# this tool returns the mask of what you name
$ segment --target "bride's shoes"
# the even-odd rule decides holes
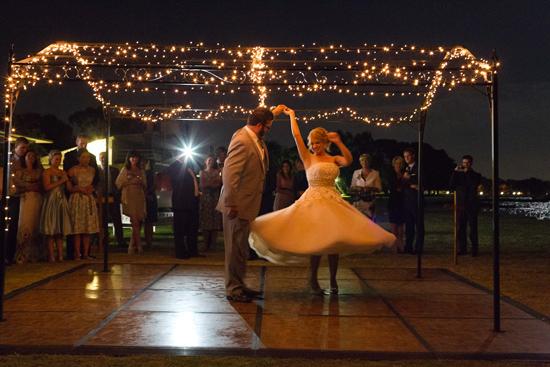
[[[338,285],[336,281],[335,280],[330,282],[330,294],[333,295],[338,295],[339,291]]]
[[[310,294],[314,295],[321,296],[325,295],[325,293],[323,289],[322,289],[317,281],[310,281]]]

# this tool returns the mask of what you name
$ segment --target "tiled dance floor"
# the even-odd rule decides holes
[[[306,292],[307,268],[249,266],[248,285],[264,291],[264,299],[247,304],[229,303],[223,295],[223,267],[202,265],[149,265],[129,264],[113,265],[110,273],[102,273],[100,265],[92,264],[15,294],[5,301],[5,321],[0,323],[0,352],[110,353],[121,354],[133,353],[228,354],[299,356],[313,355],[334,356],[360,356],[378,358],[511,358],[550,359],[550,323],[541,316],[518,304],[502,300],[502,333],[492,332],[492,296],[487,291],[444,270],[425,269],[423,279],[416,279],[414,269],[344,268],[339,270],[340,296],[315,296]],[[321,285],[328,288],[327,269],[321,269]]]

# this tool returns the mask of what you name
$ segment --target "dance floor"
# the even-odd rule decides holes
[[[417,279],[415,269],[397,268],[340,268],[339,273],[340,294],[336,296],[311,296],[306,289],[307,269],[297,267],[249,266],[248,282],[251,287],[263,290],[265,299],[246,304],[230,303],[224,297],[223,267],[211,265],[113,264],[111,273],[102,273],[100,264],[84,264],[64,274],[12,293],[5,300],[5,321],[0,323],[0,352],[94,353],[117,354],[143,353],[272,355],[277,356],[362,356],[368,358],[502,358],[550,359],[550,323],[542,316],[515,302],[505,299],[502,303],[502,333],[492,332],[492,295],[482,288],[445,270],[425,269],[422,279]],[[328,287],[328,269],[320,270],[321,286]]]

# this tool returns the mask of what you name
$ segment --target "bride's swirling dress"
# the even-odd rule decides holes
[[[291,264],[303,262],[304,258],[311,255],[365,253],[372,252],[385,246],[392,247],[395,241],[395,236],[374,223],[342,198],[335,187],[335,180],[339,174],[339,168],[335,163],[327,162],[320,162],[312,165],[306,172],[309,187],[295,203],[284,209],[258,217],[251,224],[251,230],[249,240],[251,247],[262,257],[274,263],[281,264]]]

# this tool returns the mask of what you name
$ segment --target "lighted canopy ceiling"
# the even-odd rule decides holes
[[[385,126],[395,123],[415,121],[422,110],[428,109],[437,93],[443,89],[452,89],[461,85],[490,85],[493,65],[486,60],[478,59],[464,47],[448,47],[426,48],[410,45],[363,45],[358,47],[306,45],[295,47],[238,47],[208,46],[201,43],[174,46],[134,43],[112,44],[59,42],[50,45],[36,54],[12,63],[11,73],[8,79],[8,91],[15,92],[43,83],[60,84],[66,81],[84,81],[90,86],[96,99],[105,107],[124,115],[152,122],[171,119],[207,119],[239,117],[258,105],[288,104],[301,110],[300,118],[305,121],[335,119],[355,120]]]

